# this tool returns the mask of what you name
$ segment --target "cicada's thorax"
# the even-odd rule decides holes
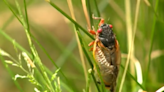
[[[102,30],[101,32],[100,32],[98,37],[102,44],[109,49],[113,49],[115,45],[115,41],[116,39],[112,29],[109,25],[110,24],[103,24],[98,28]]]

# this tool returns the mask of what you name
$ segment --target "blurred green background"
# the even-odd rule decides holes
[[[55,62],[61,69],[68,79],[70,80],[72,84],[75,84],[75,88],[80,92],[86,87],[85,79],[78,48],[73,27],[67,19],[59,12],[48,3],[43,0],[26,0],[27,4],[28,17],[29,21],[30,27],[31,32],[40,43],[50,55]],[[145,91],[149,92],[153,92],[160,88],[164,85],[164,74],[163,70],[164,60],[164,0],[141,0],[139,6],[139,11],[135,36],[134,45],[134,56],[139,62],[141,66],[142,76],[144,82],[147,77],[146,83],[141,84],[146,88]],[[128,53],[128,42],[127,23],[125,6],[126,6],[125,0],[96,0],[98,5],[99,10],[102,18],[104,18],[106,22],[113,25],[113,29],[119,42],[120,46],[121,53],[123,54],[122,61],[122,65],[125,66],[126,61],[126,57]],[[22,26],[2,0],[0,2],[0,28],[17,42],[24,48],[30,52],[31,52],[29,46],[26,35]],[[20,92],[14,84],[12,79],[3,65],[0,61],[0,92]],[[87,30],[87,25],[82,6],[81,0],[72,0],[74,9],[74,13],[76,18],[77,23]],[[16,52],[14,45],[7,40],[1,33],[0,36],[0,48],[7,52],[16,59],[17,55],[22,52],[20,51]],[[122,92],[138,92],[139,86],[133,81],[131,77],[127,75],[124,83]],[[56,69],[49,59],[36,43],[34,41],[34,44],[43,64],[47,67],[52,71]],[[28,80],[24,79],[19,79],[17,80],[25,92],[33,92],[34,86]],[[131,17],[131,21],[132,29],[134,28],[136,11],[136,5],[138,0],[130,0]],[[68,5],[66,0],[53,0],[54,4],[61,8],[64,12],[70,15]],[[136,79],[137,77],[136,69],[132,63],[128,69],[128,70]],[[92,41],[85,33],[81,32],[86,46],[89,51],[89,47],[87,47],[87,44]],[[98,16],[97,12],[95,7],[94,0],[89,0],[92,12],[96,16]],[[9,66],[15,74],[25,74],[20,69],[12,66]],[[14,0],[7,0],[12,7],[16,10],[16,6]],[[119,76],[119,80],[118,87],[122,78],[123,69],[121,68]],[[22,0],[18,0],[22,8],[24,7]],[[94,26],[98,25],[98,21],[94,19]],[[88,65],[87,59],[85,59],[86,64]],[[91,52],[88,52],[92,58]],[[149,60],[149,55],[151,56],[151,60]],[[147,68],[150,63],[150,69]],[[69,92],[64,90],[61,92]],[[145,76],[148,72],[148,77]],[[131,59],[129,63],[133,62]],[[132,30],[132,34],[135,32]],[[150,50],[152,46],[152,51]]]

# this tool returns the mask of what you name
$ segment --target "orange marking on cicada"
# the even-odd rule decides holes
[[[120,60],[121,62],[120,58],[121,59],[120,49],[119,48],[119,44],[117,40],[115,40],[116,55],[117,56],[116,60],[116,63],[119,67],[120,64]]]
[[[95,41],[93,41],[89,43],[88,46],[92,46],[93,45]]]
[[[89,29],[89,33],[93,34],[91,35],[96,35],[96,32],[93,30]]]
[[[101,19],[99,25],[100,27],[103,23],[104,25],[104,19]]]
[[[93,41],[89,43],[88,46],[90,46],[94,45],[95,41]],[[90,49],[89,51],[93,51],[93,47],[91,48]]]
[[[112,84],[107,83],[109,82],[103,81],[106,87],[106,88],[110,89],[110,85]]]
[[[89,51],[93,51],[93,47],[89,49]]]

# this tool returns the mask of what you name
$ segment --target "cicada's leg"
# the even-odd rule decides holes
[[[100,42],[98,43],[99,47],[101,47],[105,48],[103,44]]]
[[[100,27],[103,23],[104,25],[104,19],[101,19],[99,23],[99,25]]]
[[[97,20],[101,19],[99,23],[99,25],[100,27],[103,23],[104,25],[104,19],[100,17],[95,17],[93,13],[92,18]]]
[[[89,31],[89,33],[93,34],[91,35],[96,35],[96,32],[94,30],[88,29]]]
[[[89,43],[88,46],[92,46],[93,45],[95,41],[93,41]],[[93,48],[94,47],[90,48],[90,50],[88,51],[93,51]]]
[[[89,49],[89,51],[93,51],[93,47]]]
[[[93,41],[89,43],[88,46],[92,46],[93,45],[95,41]]]
[[[96,38],[94,43],[93,46],[93,56],[95,60],[96,58],[97,46],[99,40]]]

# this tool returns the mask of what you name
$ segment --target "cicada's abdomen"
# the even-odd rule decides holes
[[[98,65],[103,67],[104,66],[110,66],[110,64],[111,63],[107,62],[107,58],[106,57],[102,51],[98,46],[96,49],[95,55],[96,57],[95,56],[97,63],[98,61]],[[109,56],[110,56],[110,55],[109,54]]]

